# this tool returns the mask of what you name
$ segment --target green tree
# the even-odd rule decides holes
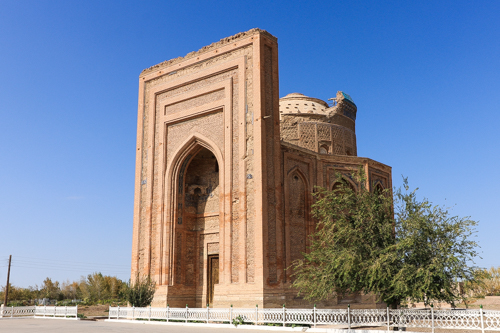
[[[41,293],[42,297],[52,299],[58,299],[62,297],[62,296],[58,281],[53,282],[48,276],[43,282],[41,290]]]
[[[63,293],[64,299],[76,299],[77,297],[79,283],[75,281],[71,282],[68,279],[67,281],[62,283],[61,288],[61,292]]]
[[[149,276],[145,277],[141,277],[137,275],[134,282],[130,281],[127,285],[126,296],[127,301],[133,306],[138,307],[144,307],[150,305],[153,299],[156,288],[156,284]]]
[[[106,286],[107,286],[109,294],[111,299],[121,299],[124,297],[127,286],[125,282],[121,280],[116,277],[106,276],[104,276]]]
[[[89,299],[92,301],[96,301],[109,298],[109,288],[107,288],[106,281],[101,272],[97,273],[89,274],[87,278],[87,283],[89,294]]]
[[[299,290],[299,294],[304,294],[306,299],[315,300],[320,300],[361,291],[368,291],[368,271],[372,262],[389,246],[394,244],[393,227],[391,222],[392,212],[391,204],[382,194],[374,195],[366,189],[366,180],[362,174],[358,173],[353,178],[359,188],[357,192],[338,174],[334,191],[319,188],[315,195],[316,200],[312,207],[313,214],[318,221],[316,232],[312,237],[309,252],[304,254],[304,259],[294,262],[294,279],[293,286]]]
[[[416,191],[409,192],[408,182],[404,178],[404,191],[400,189],[394,192],[394,200],[390,190],[368,191],[365,175],[361,171],[352,175],[359,188],[355,191],[337,174],[339,187],[332,191],[321,189],[315,195],[316,201],[313,205],[313,214],[318,220],[317,231],[312,237],[312,245],[302,260],[294,261],[295,279],[293,285],[309,300],[319,300],[354,292],[375,293],[386,303],[396,306],[405,301],[431,303],[435,301],[453,304],[462,298],[457,287],[458,282],[477,282],[478,268],[473,266],[473,260],[477,255],[477,243],[470,239],[474,232],[475,221],[450,215],[446,209],[431,204],[428,200],[417,201]]]
[[[76,294],[87,302],[94,303],[101,301],[116,300],[122,299],[124,296],[126,287],[126,283],[116,277],[106,276],[99,272],[96,272],[88,275],[87,278],[82,277],[79,283],[75,282],[71,285],[76,289]]]

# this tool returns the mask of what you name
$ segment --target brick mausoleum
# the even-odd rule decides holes
[[[278,307],[285,303],[289,307],[312,306],[291,289],[291,271],[285,269],[307,249],[308,237],[315,227],[310,211],[314,186],[333,188],[337,171],[345,175],[345,181],[357,188],[349,177],[350,172],[362,166],[369,178],[370,186],[391,187],[391,167],[357,155],[355,125],[357,107],[349,95],[339,91],[330,105],[321,100],[293,92],[279,99],[278,52],[277,39],[266,31],[254,29],[219,41],[181,58],[169,60],[144,70],[139,76],[139,97],[132,262],[132,276],[149,274],[156,280],[158,288],[152,306],[203,307],[208,303],[215,307],[255,307]],[[355,295],[316,305],[323,307],[344,307],[347,302],[353,307],[368,307],[381,306],[373,295]]]

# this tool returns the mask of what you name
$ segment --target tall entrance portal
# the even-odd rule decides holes
[[[142,71],[139,80],[139,105],[134,213],[134,229],[132,251],[132,280],[138,274],[151,276],[158,284],[152,306],[188,307],[205,307],[207,303],[217,307],[282,304],[281,291],[283,287],[284,263],[284,244],[282,176],[283,168],[280,141],[277,38],[264,31],[254,29],[220,41],[182,58],[174,59]]]
[[[182,161],[178,176],[177,210],[177,217],[174,234],[175,271],[172,291],[181,293],[183,297],[187,302],[201,306],[207,303],[213,303],[214,287],[218,282],[219,260],[218,261],[219,243],[220,207],[221,203],[219,194],[220,186],[219,164],[214,154],[206,148],[198,146],[189,154]]]

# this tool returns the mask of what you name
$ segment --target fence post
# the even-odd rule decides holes
[[[54,307],[54,311],[53,315],[54,319],[56,317],[57,309],[57,300]]]
[[[348,329],[350,332],[351,328],[351,324],[350,311],[350,304],[348,304],[347,312],[348,318]]]
[[[166,319],[168,323],[169,321],[169,304],[167,304],[167,318]]]
[[[283,304],[283,327],[285,327],[286,321],[286,311],[285,304]]]
[[[186,312],[185,319],[185,323],[187,323],[188,319],[187,321],[188,317],[188,304],[186,304]]]
[[[207,302],[207,325],[209,322],[209,305]]]
[[[14,306],[12,306],[11,309],[11,319],[13,317],[14,311]]]
[[[431,304],[431,323],[432,333],[436,332],[435,331],[434,315],[434,311],[433,304]]]
[[[76,304],[76,307],[75,318],[78,318],[78,304]],[[109,313],[108,314],[109,316]]]
[[[3,303],[0,307],[0,318],[3,318],[4,306],[4,305]]]
[[[132,320],[136,319],[135,318],[135,306],[133,306],[132,313]]]
[[[67,306],[65,306],[65,318],[67,318]]]
[[[229,322],[231,325],[232,321],[232,314],[233,306],[231,303],[230,308],[230,318]]]
[[[484,306],[480,305],[480,315],[481,325],[481,329],[482,333],[484,333],[484,324],[483,311],[483,307]]]
[[[118,304],[117,315],[117,320],[119,320],[120,311],[120,307]]]
[[[387,307],[387,330],[389,333],[390,329],[390,314],[389,307]]]
[[[47,316],[46,315],[46,304],[44,304],[44,313],[43,317]]]
[[[255,323],[257,326],[258,322],[258,304],[256,304],[255,317]]]
[[[110,319],[111,307],[109,304],[108,313],[108,321]]]
[[[151,319],[151,304],[149,307],[149,317],[148,321],[152,320]]]
[[[316,304],[314,304],[313,313],[313,318],[314,328],[316,328],[316,324],[317,320],[316,315]]]

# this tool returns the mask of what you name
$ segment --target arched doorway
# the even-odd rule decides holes
[[[175,228],[175,268],[174,285],[175,289],[183,294],[186,300],[198,307],[213,302],[214,286],[218,283],[219,261],[219,233],[221,197],[220,193],[221,189],[220,182],[219,164],[215,155],[207,148],[198,146],[182,160],[178,176],[177,205],[177,216]]]

